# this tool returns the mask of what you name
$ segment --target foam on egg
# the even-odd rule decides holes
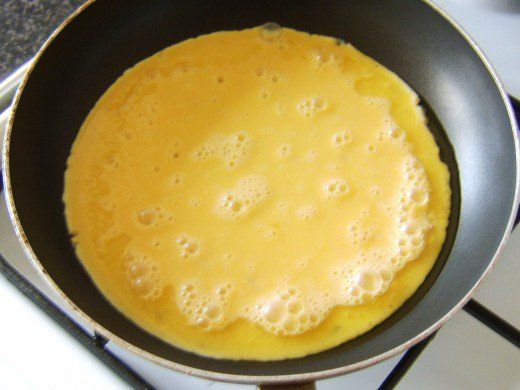
[[[267,294],[255,304],[225,317],[230,322],[242,317],[261,326],[271,333],[288,336],[302,333],[319,325],[328,314],[333,307],[343,305],[357,305],[373,300],[388,289],[395,274],[409,262],[414,260],[421,254],[426,244],[426,235],[432,226],[427,210],[429,199],[429,185],[423,165],[412,155],[403,164],[401,171],[403,179],[398,192],[397,207],[384,209],[390,213],[394,221],[392,232],[392,245],[388,247],[363,248],[376,234],[376,227],[367,225],[364,221],[370,213],[363,212],[360,219],[347,224],[345,238],[361,249],[352,253],[350,258],[338,257],[330,272],[331,283],[329,290],[324,291],[312,286],[311,281],[302,294],[295,286],[281,285],[277,290]],[[235,189],[225,194],[220,209],[226,215],[240,216],[246,213],[248,209],[242,209],[242,205],[252,206],[257,204],[255,199],[260,194],[268,194],[268,188],[264,178],[253,176],[242,179]],[[194,324],[207,329],[216,329],[225,326],[226,320],[219,315],[219,320],[212,322],[201,314],[209,307],[213,307],[215,301],[211,298],[205,297],[200,304],[199,316],[189,320]],[[336,200],[348,194],[350,189],[345,180],[337,178],[324,182],[322,190],[327,200]],[[309,220],[317,213],[316,205],[309,204],[296,208],[296,217],[302,220]],[[233,200],[239,200],[241,206],[233,210]],[[273,230],[268,230],[268,236],[274,236]],[[219,306],[218,311],[225,310],[224,306]]]
[[[309,220],[315,216],[317,212],[317,207],[313,204],[310,204],[302,206],[301,207],[297,209],[296,214],[299,219],[304,220]]]
[[[343,131],[336,133],[332,136],[331,141],[333,147],[336,148],[340,148],[346,145],[347,144],[352,142],[352,136],[350,131]]]
[[[200,250],[200,244],[198,240],[185,234],[181,234],[176,241],[179,249],[179,253],[181,258],[186,259],[193,257],[199,254]]]
[[[216,212],[220,215],[224,217],[233,219],[245,216],[258,205],[268,199],[271,195],[271,191],[264,177],[257,175],[252,175],[241,178],[235,187],[227,191],[221,195],[217,203]]]
[[[350,190],[348,183],[343,179],[332,179],[323,184],[323,188],[322,190],[326,198],[330,200],[336,200],[341,198],[348,194]]]
[[[277,148],[276,152],[279,157],[282,158],[288,157],[291,154],[292,150],[290,145],[286,144],[282,144]]]
[[[144,209],[140,211],[137,215],[137,219],[140,225],[147,226],[154,224],[158,218],[158,213],[155,209],[151,208],[149,209]]]
[[[229,316],[227,312],[229,299],[233,292],[233,287],[229,284],[217,287],[214,291],[207,293],[202,293],[196,282],[186,282],[181,287],[176,296],[177,303],[180,308],[182,313],[187,317],[190,325],[195,326],[207,331],[220,329],[226,326],[229,322]]]
[[[158,298],[162,292],[163,284],[158,272],[158,265],[147,255],[136,252],[128,251],[124,257],[123,267],[125,271],[128,283],[136,295],[140,298],[147,300],[153,300]]]
[[[300,293],[294,288],[289,288],[284,290],[280,290],[273,294],[267,296],[255,305],[255,309],[245,314],[249,320],[258,324],[272,333],[286,336],[299,334],[305,332],[314,327],[319,323],[326,314],[318,305],[314,305],[310,302],[304,302],[301,298]]]
[[[260,27],[259,31],[259,35],[262,41],[266,42],[267,43],[272,43],[278,41],[282,35],[283,31],[281,27],[281,26],[276,23],[272,22],[269,22]]]
[[[309,117],[324,111],[328,108],[328,102],[326,98],[320,97],[316,97],[312,98],[306,99],[297,104],[296,109],[298,113],[306,117]]]
[[[193,157],[198,161],[205,161],[214,158],[222,161],[228,169],[232,169],[236,167],[247,158],[249,150],[251,146],[251,138],[248,132],[242,131],[229,136],[215,135],[210,138],[192,153]]]
[[[342,41],[294,31],[271,23],[260,28],[206,35],[177,44],[135,65],[121,76],[95,105],[80,131],[67,164],[64,199],[69,230],[79,257],[89,274],[114,306],[143,329],[179,348],[217,358],[270,360],[297,357],[330,348],[369,330],[390,315],[417,289],[434,262],[442,246],[449,213],[449,173],[428,130],[416,96],[397,76]]]

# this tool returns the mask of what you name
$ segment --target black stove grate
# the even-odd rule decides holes
[[[153,389],[155,388],[125,363],[104,347],[109,341],[99,335],[90,335],[36,288],[6,261],[0,253],[0,273],[20,291],[77,340],[130,385],[137,389]],[[520,331],[475,300],[471,300],[462,308],[470,315],[520,349]],[[378,388],[382,390],[393,389],[405,375],[436,334],[435,332],[408,350]],[[511,98],[516,117],[520,119],[520,103],[516,98]],[[515,226],[520,222],[520,213],[518,213],[515,222]],[[0,179],[0,192],[4,189]]]
[[[518,348],[520,348],[520,331],[503,319],[498,316],[476,301],[471,299],[463,308],[466,312],[514,345]]]

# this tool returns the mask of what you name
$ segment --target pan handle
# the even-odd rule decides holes
[[[269,385],[259,385],[258,388],[260,390],[316,390],[316,386],[315,382],[306,382],[304,383],[285,384]]]

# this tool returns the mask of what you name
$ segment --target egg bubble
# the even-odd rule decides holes
[[[361,231],[359,235],[361,243],[362,242],[368,242],[373,236],[375,229],[376,228],[370,227],[372,228],[368,228]]]
[[[147,300],[152,300],[157,298],[162,291],[162,282],[158,274],[158,267],[156,263],[151,260],[148,256],[137,252],[127,252],[124,257],[125,259],[123,267],[126,272],[127,281],[134,292],[140,297]]]
[[[392,272],[386,269],[383,269],[379,271],[383,282],[389,282],[392,278],[393,277]]]
[[[297,320],[293,318],[289,317],[284,321],[283,326],[284,330],[288,333],[292,333],[299,329],[299,324]]]
[[[332,145],[333,147],[338,148],[342,147],[347,144],[351,142],[352,142],[352,137],[349,131],[343,131],[334,134],[331,139]]]
[[[411,240],[412,245],[417,247],[418,246],[423,246],[423,238],[419,236],[413,236]]]
[[[372,106],[377,107],[383,109],[388,115],[390,111],[391,103],[388,99],[380,97],[376,97],[370,96],[369,97],[365,97],[365,99],[369,106]],[[391,117],[389,114],[388,116],[388,118],[389,116],[391,121]]]
[[[147,226],[154,224],[156,222],[158,215],[157,211],[153,209],[143,209],[138,213],[137,218],[138,222],[142,225]]]
[[[332,54],[326,51],[319,49],[313,51],[313,56],[316,62],[321,65],[328,63],[332,58]]]
[[[272,22],[271,22],[264,24],[260,29],[260,36],[263,41],[270,43],[274,42],[278,40],[282,34],[282,30],[281,26],[276,23]]]
[[[300,207],[300,208],[297,209],[296,214],[297,217],[302,220],[309,220],[313,218],[316,214],[317,213],[317,209],[315,205],[311,204]]]
[[[266,233],[266,237],[271,238],[275,237],[278,233],[276,229],[268,229]]]
[[[359,287],[355,285],[354,285],[350,287],[349,292],[353,297],[356,297],[360,295],[361,293],[361,291]]]
[[[369,191],[370,195],[377,196],[381,194],[381,188],[380,190],[379,186],[373,185],[375,186],[370,187]]]
[[[218,201],[216,208],[217,214],[227,218],[238,218],[248,214],[253,209],[270,197],[271,192],[264,176],[252,175],[244,177],[238,181],[236,187],[225,192]]]
[[[176,241],[179,248],[179,253],[182,258],[187,259],[194,256],[199,254],[200,250],[200,244],[198,240],[185,234],[180,234]]]
[[[419,185],[411,190],[409,195],[411,199],[415,202],[420,205],[427,203],[429,199],[429,195],[426,189],[422,188]]]
[[[390,137],[394,139],[402,139],[404,136],[404,132],[401,128],[397,127],[393,127],[389,132]]]
[[[358,285],[362,288],[370,292],[375,292],[380,288],[381,284],[381,278],[380,274],[372,271],[364,271],[356,276],[356,280]]]
[[[314,64],[315,70],[319,70],[327,66],[335,66],[341,68],[344,62],[344,58],[341,56],[325,48],[315,48],[310,51],[310,59]]]
[[[285,304],[282,302],[277,300],[277,301],[270,302],[265,305],[263,309],[263,314],[266,320],[271,323],[277,323],[283,320],[287,314]]]
[[[281,200],[276,203],[276,208],[281,212],[286,212],[288,210],[289,204],[287,201]]]
[[[293,314],[296,314],[301,312],[302,310],[302,306],[300,302],[296,300],[293,300],[289,302],[287,306],[289,312]]]
[[[298,113],[304,116],[309,117],[318,113],[326,110],[328,106],[328,100],[322,97],[315,97],[308,99],[304,100],[297,104],[296,109]]]
[[[317,151],[313,150],[311,150],[307,152],[305,159],[308,162],[313,162],[317,160],[318,156],[319,156]]]
[[[189,204],[193,207],[198,207],[200,203],[200,198],[196,197],[192,197],[189,201]]]
[[[130,278],[137,278],[142,277],[149,274],[150,273],[150,269],[149,264],[146,263],[148,262],[136,262],[130,266],[129,269],[129,274]]]
[[[204,313],[209,319],[214,320],[219,318],[222,314],[222,310],[220,306],[215,304],[211,305],[207,305],[203,310]]]
[[[349,193],[350,189],[349,185],[347,184],[346,180],[342,179],[333,179],[326,182],[323,186],[323,191],[327,199],[332,200],[336,200],[344,196]]]
[[[211,331],[225,327],[231,320],[228,316],[229,296],[232,286],[227,284],[224,291],[221,287],[209,293],[205,293],[199,290],[198,283],[187,282],[182,284],[176,297],[176,301],[181,311],[188,319],[189,324],[197,327],[205,331]]]
[[[286,144],[282,144],[284,145],[281,145],[277,148],[276,153],[279,157],[283,158],[288,157],[291,153],[292,149],[290,145]]]
[[[183,183],[185,179],[185,175],[182,173],[174,173],[171,178],[171,182],[173,186],[181,186]]]
[[[206,161],[212,159],[217,159],[223,162],[228,169],[234,169],[247,158],[249,152],[252,144],[252,139],[248,132],[242,131],[228,136],[216,135],[211,136],[208,140],[193,151],[191,156],[197,161]]]
[[[135,279],[134,278],[132,286],[134,290],[139,295],[145,297],[150,296],[153,291],[155,287],[152,279],[148,277],[139,277]]]
[[[229,292],[228,288],[225,286],[220,286],[222,287],[217,288],[217,294],[221,296],[226,296]]]

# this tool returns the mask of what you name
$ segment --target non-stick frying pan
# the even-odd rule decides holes
[[[408,348],[436,330],[464,305],[493,264],[504,244],[512,225],[517,206],[519,165],[516,128],[509,103],[497,78],[477,47],[458,26],[430,4],[418,1],[392,0],[379,1],[299,0],[253,2],[232,0],[198,1],[154,0],[97,0],[88,4],[62,25],[41,50],[16,99],[16,108],[4,141],[4,177],[7,200],[13,224],[26,252],[49,284],[101,335],[131,351],[175,370],[211,379],[255,383],[282,383],[307,381],[342,374],[374,364]],[[175,348],[140,329],[111,306],[97,290],[76,258],[68,236],[63,213],[62,192],[66,160],[81,124],[96,101],[124,70],[163,48],[188,38],[220,30],[240,29],[259,25],[272,22],[299,30],[342,38],[397,73],[418,92],[426,109],[431,129],[441,149],[441,156],[451,170],[452,210],[446,242],[434,268],[416,294],[388,319],[365,335],[329,350],[302,358],[273,362],[231,361],[206,358]]]

